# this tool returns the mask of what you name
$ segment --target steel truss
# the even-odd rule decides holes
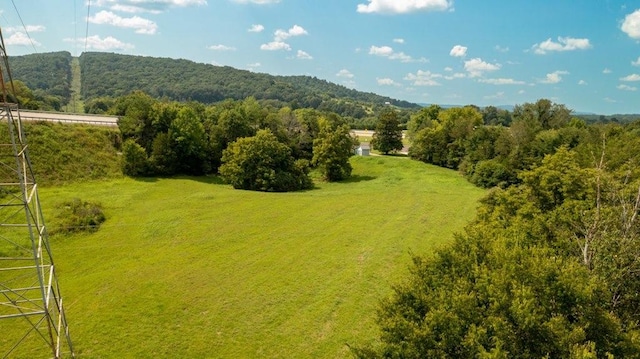
[[[0,85],[2,89],[2,98],[0,104],[0,358],[56,358],[75,357],[66,319],[47,232],[38,194],[38,188],[32,169],[28,154],[28,148],[17,105],[9,102],[10,98],[6,87],[5,78],[11,79],[4,43],[0,31],[0,55],[3,61],[0,67]]]

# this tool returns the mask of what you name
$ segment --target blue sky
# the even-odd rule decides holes
[[[9,56],[66,50],[77,56],[86,51],[102,51],[136,55],[178,58],[278,75],[310,75],[356,89],[418,103],[494,105],[512,105],[547,98],[575,110],[601,114],[640,113],[640,1],[474,0],[90,0],[14,0],[1,6],[0,24]]]

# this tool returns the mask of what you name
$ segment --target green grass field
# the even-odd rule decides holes
[[[350,355],[347,344],[368,343],[376,337],[375,312],[379,300],[391,293],[391,286],[406,274],[411,253],[427,254],[436,246],[448,242],[474,215],[477,201],[485,192],[472,186],[457,173],[400,157],[353,157],[354,179],[344,183],[319,183],[314,190],[295,193],[262,193],[234,190],[214,177],[198,178],[116,179],[40,189],[46,218],[54,216],[53,207],[74,197],[102,204],[108,219],[98,233],[51,237],[73,342],[80,358],[344,358]]]

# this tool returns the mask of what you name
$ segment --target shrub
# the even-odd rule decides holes
[[[73,200],[64,202],[57,207],[57,213],[55,217],[54,228],[48,232],[52,234],[81,232],[83,231],[94,232],[98,230],[100,226],[106,219],[100,204],[93,203],[74,198]]]

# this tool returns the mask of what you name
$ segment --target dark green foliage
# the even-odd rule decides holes
[[[71,82],[71,54],[68,52],[52,52],[10,57],[9,62],[11,69],[13,79],[21,81],[28,87],[33,90],[39,104],[38,106],[31,105],[23,108],[46,110],[59,110],[61,105],[66,103],[70,100],[71,94],[70,84]]]
[[[148,173],[148,162],[147,155],[144,148],[137,143],[132,139],[128,139],[123,143],[122,154],[122,173],[129,176],[136,176],[143,175]]]
[[[225,181],[237,189],[273,192],[284,192],[311,188],[312,184],[307,173],[308,169],[304,162],[296,162],[292,155],[289,147],[279,142],[275,136],[268,130],[259,130],[256,136],[241,138],[231,144],[223,151],[222,164],[219,169],[220,174]]]
[[[106,221],[106,217],[103,212],[102,208],[100,204],[83,201],[78,198],[72,200],[58,205],[56,209],[57,212],[52,230],[49,231],[50,234],[79,232],[85,231],[90,232],[95,232],[99,229],[101,224]]]
[[[185,107],[178,112],[176,119],[172,122],[168,133],[171,149],[174,155],[175,166],[175,170],[179,173],[194,175],[200,175],[209,172],[206,159],[207,151],[206,135],[202,121],[197,117],[197,113],[189,107]]]
[[[510,171],[506,165],[495,159],[491,159],[477,162],[474,167],[473,174],[468,178],[472,183],[480,187],[487,188],[495,187],[496,186],[505,187],[510,184],[511,179],[515,176]]]
[[[85,100],[104,96],[117,97],[124,96],[135,90],[141,90],[153,97],[179,101],[196,101],[207,104],[216,103],[226,99],[243,100],[251,96],[265,104],[274,105],[279,108],[287,106],[293,109],[302,108],[313,108],[318,110],[335,112],[345,117],[361,119],[371,115],[370,107],[379,108],[387,102],[403,108],[417,108],[418,105],[369,93],[364,93],[312,77],[304,76],[275,76],[231,68],[198,63],[186,60],[176,60],[172,59],[89,52],[81,54],[80,59],[82,75],[82,94]]]
[[[114,105],[115,99],[105,96],[106,97],[101,97],[89,99],[90,100],[85,101],[84,105],[84,109],[85,113],[92,114],[106,114],[110,108]]]
[[[392,107],[384,110],[380,113],[373,137],[371,141],[372,148],[386,154],[400,150],[403,148],[402,137],[402,129],[399,121],[397,112]]]
[[[460,108],[452,108],[445,110],[441,110],[437,112],[437,119],[432,119],[430,116],[428,121],[423,121],[421,127],[413,136],[411,146],[409,152],[409,156],[415,159],[441,166],[457,169],[467,154],[467,148],[469,140],[474,135],[474,131],[482,125],[482,116],[475,107],[468,106]],[[481,145],[477,149],[483,149]]]
[[[553,155],[546,156],[539,166],[521,174],[522,182],[505,190],[495,189],[484,199],[477,218],[451,246],[443,248],[429,258],[415,257],[410,276],[405,282],[395,287],[393,296],[382,303],[379,313],[380,339],[377,344],[354,350],[357,356],[363,358],[581,358],[638,357],[640,353],[637,292],[640,288],[640,250],[637,245],[640,235],[640,224],[634,215],[628,216],[628,208],[640,209],[640,199],[637,195],[640,182],[628,183],[607,170],[602,162],[593,169],[580,167],[577,153],[562,147]]]
[[[318,168],[323,178],[327,181],[339,181],[350,177],[352,169],[349,159],[354,153],[354,150],[358,143],[356,139],[351,135],[348,125],[344,124],[333,124],[325,118],[321,118],[319,122],[320,130],[318,136],[313,142],[313,155],[312,164]]]
[[[152,121],[153,119],[152,114],[153,106],[156,101],[146,94],[140,91],[135,91],[128,95],[118,98],[110,111],[110,113],[119,117],[118,126],[122,134],[123,139],[133,139],[143,147],[149,153],[155,134]]]
[[[415,137],[420,130],[427,128],[434,127],[434,122],[436,122],[438,118],[439,114],[442,109],[439,105],[432,105],[428,107],[420,109],[417,113],[413,114],[407,124],[407,137],[411,140]]]

